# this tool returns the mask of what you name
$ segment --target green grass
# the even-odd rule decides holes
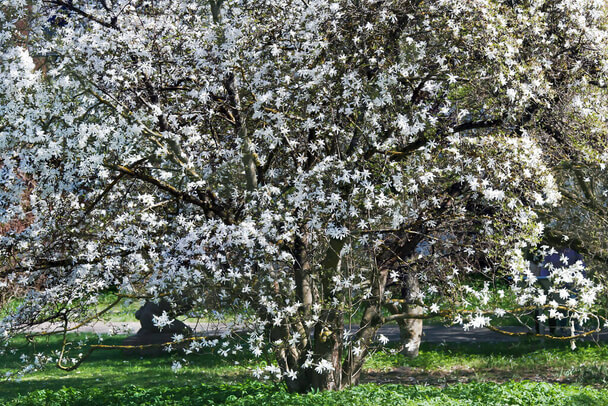
[[[145,300],[135,299],[129,299],[125,298],[105,312],[100,317],[100,319],[109,322],[139,322],[135,315],[138,309],[144,304]],[[113,303],[117,299],[116,295],[111,292],[100,293],[96,304],[87,306],[89,316],[102,311],[103,311]],[[23,299],[15,298],[4,304],[0,309],[0,318],[4,317],[15,311],[23,301]],[[189,318],[180,316],[179,319],[183,321],[194,322],[216,322],[217,320],[211,317]],[[229,314],[226,320],[230,321],[233,317]],[[81,306],[77,303],[73,303],[73,307]]]
[[[456,366],[467,368],[486,369],[493,368],[513,370],[528,369],[541,371],[550,368],[565,368],[592,362],[598,365],[605,365],[608,369],[608,345],[589,342],[582,342],[577,344],[577,349],[573,351],[568,343],[550,342],[542,343],[536,340],[516,342],[463,344],[453,343],[438,344],[432,343],[423,343],[418,357],[414,359],[407,358],[401,354],[391,354],[387,352],[380,352],[373,355],[365,366],[371,369],[388,369],[404,366],[420,368],[427,370],[436,370],[450,368]]]
[[[577,383],[600,385],[604,388],[608,383],[608,367],[605,363],[599,364],[596,362],[587,362],[576,366],[574,366],[564,371],[564,376],[573,378]]]
[[[377,385],[369,383],[340,393],[323,393],[301,396],[287,394],[281,387],[252,381],[249,370],[255,365],[242,354],[226,358],[210,352],[186,355],[178,353],[155,356],[126,355],[117,350],[95,352],[77,371],[65,372],[51,366],[25,376],[20,380],[7,381],[0,384],[0,404],[46,404],[50,405],[129,404],[199,404],[264,405],[268,404],[321,405],[462,405],[503,404],[608,405],[608,392],[602,388],[608,381],[608,346],[582,342],[575,352],[565,343],[545,343],[528,341],[519,343],[437,344],[423,343],[419,358],[409,359],[400,354],[375,353],[366,364],[363,382],[399,382],[407,385]],[[0,357],[0,376],[20,366],[19,354],[51,353],[59,348],[59,337],[52,337],[27,346],[22,337],[12,343],[23,350],[13,354],[7,353]],[[513,382],[526,379],[594,385],[597,389],[543,382]],[[90,334],[72,334],[69,340],[75,344],[83,340],[96,341],[97,336]],[[124,336],[104,337],[104,344],[119,344]],[[175,359],[185,366],[176,372],[170,369]],[[466,377],[465,383],[446,385],[458,381],[457,377]],[[489,396],[496,403],[488,403]]]
[[[135,316],[135,312],[140,308],[143,303],[139,300],[125,300],[115,306],[102,316],[104,320],[116,322],[136,322],[138,321]],[[101,311],[112,303],[117,297],[110,293],[106,293],[101,295],[98,303],[96,307],[97,311]]]
[[[235,356],[225,358],[208,352],[188,355],[182,353],[162,354],[158,356],[144,356],[123,354],[120,350],[96,351],[75,371],[65,372],[51,365],[40,371],[24,375],[22,379],[0,383],[0,404],[19,394],[25,394],[35,390],[46,389],[54,391],[64,387],[85,388],[94,387],[103,390],[114,389],[117,385],[121,386],[132,385],[145,387],[166,386],[171,387],[197,384],[203,382],[214,384],[233,382],[240,382],[250,377],[248,368],[252,365],[248,359]],[[25,339],[16,339],[13,344],[24,349],[13,354],[8,353],[1,356],[0,369],[0,376],[4,376],[9,371],[13,371],[21,366],[20,354],[26,353],[31,357],[38,353],[50,353],[60,349],[60,337],[51,337],[33,346],[25,346]],[[97,336],[89,334],[73,334],[69,336],[71,342],[76,343],[85,339],[91,340]],[[120,344],[124,336],[105,337],[103,344]],[[175,373],[171,368],[175,359],[185,366]]]

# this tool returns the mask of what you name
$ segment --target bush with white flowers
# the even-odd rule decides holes
[[[3,1],[0,19],[0,223],[25,220],[29,227],[0,236],[0,276],[27,292],[22,306],[5,318],[0,326],[5,338],[45,321],[87,323],[96,319],[98,295],[113,291],[119,298],[165,299],[192,315],[218,320],[247,333],[240,344],[229,337],[188,341],[187,352],[214,345],[220,352],[250,351],[254,357],[271,351],[277,363],[256,370],[257,375],[283,378],[290,390],[337,389],[357,383],[365,357],[388,339],[376,332],[385,323],[412,317],[411,305],[424,308],[423,317],[441,313],[467,328],[483,326],[514,309],[496,308],[506,290],[517,293],[521,307],[542,305],[526,256],[544,233],[536,211],[559,204],[560,195],[551,169],[558,160],[577,159],[601,165],[606,133],[607,11],[603,0],[307,0],[106,0]],[[570,269],[567,284],[578,292],[562,311],[587,323],[601,286]],[[404,304],[403,291],[413,276],[421,286],[416,298]],[[567,281],[556,273],[557,289]],[[168,324],[163,315],[155,322]]]

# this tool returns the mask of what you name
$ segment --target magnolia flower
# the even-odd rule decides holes
[[[409,352],[415,351],[418,347],[418,343],[414,340],[410,340],[405,346],[406,350]]]
[[[317,365],[316,364],[315,370],[318,374],[322,374],[326,372],[330,372],[335,370],[333,366],[329,361],[325,359],[321,359]]]
[[[252,375],[256,378],[258,379],[261,378],[264,372],[260,367],[256,367],[252,372]]]
[[[182,364],[178,361],[173,361],[171,368],[174,373],[175,373],[182,368]]]
[[[298,375],[297,371],[293,370],[287,370],[285,373],[288,378],[292,380],[293,380],[297,379],[297,375]]]
[[[160,316],[154,315],[153,316],[153,321],[152,319],[153,324],[157,327],[162,331],[163,328],[171,325],[173,321],[166,312],[167,311],[163,311],[163,312]]]
[[[311,367],[313,366],[313,362],[311,358],[306,358],[305,362],[303,363],[301,367],[302,369],[306,369]]]

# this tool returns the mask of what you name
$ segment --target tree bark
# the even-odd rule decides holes
[[[344,325],[342,312],[335,310],[329,310],[323,318],[329,322],[325,326],[321,323],[317,323],[315,330],[315,348],[314,353],[321,359],[328,361],[334,370],[320,374],[313,370],[311,388],[318,390],[338,390],[342,389],[342,369],[343,337]]]
[[[399,326],[401,343],[405,345],[401,353],[407,356],[413,358],[417,357],[419,353],[419,348],[421,343],[423,330],[423,319],[399,319],[397,322]],[[409,273],[405,275],[403,294],[402,296],[405,302],[399,310],[396,306],[392,306],[388,309],[391,313],[396,314],[400,312],[415,315],[422,315],[423,311],[422,307],[415,304],[417,298],[420,292],[420,285],[418,279],[414,274]]]
[[[305,227],[303,227],[302,235],[296,236],[294,247],[294,256],[295,260],[294,269],[294,274],[296,285],[296,294],[298,298],[302,303],[305,315],[309,314],[313,303],[313,289],[311,275],[311,265],[308,256],[308,232]]]

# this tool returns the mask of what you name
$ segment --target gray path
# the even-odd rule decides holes
[[[423,342],[442,343],[440,342],[453,343],[470,343],[493,342],[516,342],[522,340],[522,337],[518,337],[506,335],[494,332],[486,328],[477,328],[466,331],[461,327],[456,326],[452,327],[447,327],[439,325],[431,325],[429,326],[424,326],[423,333]],[[399,341],[399,332],[397,326],[386,326],[379,330],[392,341]],[[608,331],[602,331],[599,335],[595,334],[591,336],[583,338],[583,340],[599,340],[608,341]],[[523,332],[528,331],[523,327],[504,327],[503,329],[510,332]]]
[[[423,342],[442,343],[440,342],[453,343],[492,342],[516,342],[521,338],[496,333],[485,328],[472,329],[467,332],[460,327],[447,327],[439,325],[429,325],[424,327],[423,334]],[[90,326],[83,326],[75,331],[102,334],[116,333],[123,334],[135,334],[140,327],[139,322],[110,322],[106,323],[100,323]],[[217,324],[201,323],[197,325],[193,323],[188,323],[192,328],[196,328],[197,333],[204,335],[221,335],[227,331],[223,326]],[[392,341],[399,341],[399,331],[397,325],[389,325],[381,328],[379,333],[384,335]],[[46,325],[38,326],[34,331],[38,332],[42,331],[57,330],[61,330],[54,325]],[[604,331],[598,335],[594,335],[585,339],[599,339],[603,341],[608,341],[608,331]],[[514,332],[517,331],[526,331],[521,327],[507,327],[506,330]]]

